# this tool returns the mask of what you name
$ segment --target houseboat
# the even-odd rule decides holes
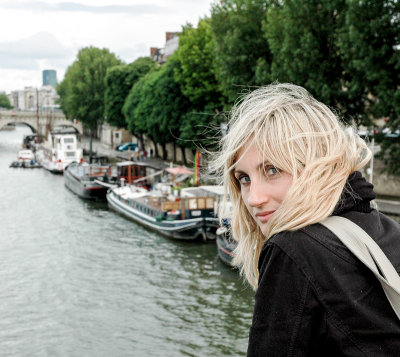
[[[108,189],[107,185],[102,185],[97,182],[99,180],[105,183],[109,183],[113,184],[113,175],[111,166],[100,166],[96,164],[78,163],[80,164],[74,162],[67,166],[64,172],[64,182],[66,187],[83,199],[94,200],[105,200]]]
[[[42,143],[38,149],[36,154],[38,160],[44,168],[53,173],[62,174],[67,166],[73,162],[80,162],[83,157],[83,153],[80,147],[76,131],[69,128],[60,127],[49,133],[47,140]]]
[[[113,166],[102,163],[93,163],[89,164],[85,162],[79,163],[73,163],[67,166],[64,173],[64,178],[65,186],[83,199],[98,200],[105,200],[108,189],[135,182],[140,186],[147,190],[151,187],[150,176],[156,169],[141,162],[125,161],[120,162]]]
[[[170,238],[181,240],[201,240],[206,241],[214,236],[208,232],[209,219],[215,219],[215,197],[212,195],[203,195],[185,194],[181,191],[181,195],[176,191],[170,192],[160,189],[159,184],[150,192],[143,191],[143,189],[132,185],[126,185],[124,186],[111,188],[107,194],[107,200],[110,207],[121,214],[134,221],[150,229]]]

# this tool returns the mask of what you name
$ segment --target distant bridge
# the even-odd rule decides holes
[[[32,132],[41,134],[42,135],[46,135],[46,130],[50,131],[58,126],[67,126],[75,128],[81,135],[83,131],[81,122],[75,124],[71,121],[67,119],[63,113],[58,111],[48,111],[50,112],[42,111],[37,112],[35,111],[24,111],[4,110],[0,110],[0,129],[9,124],[24,124],[31,128]]]

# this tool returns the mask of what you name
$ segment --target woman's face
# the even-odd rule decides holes
[[[255,144],[251,144],[250,148],[245,152],[247,146],[238,151],[238,158],[234,173],[236,179],[240,185],[242,198],[249,212],[264,234],[265,233],[266,225],[269,219],[280,206],[287,193],[292,183],[292,176],[271,165],[265,156],[264,157]]]

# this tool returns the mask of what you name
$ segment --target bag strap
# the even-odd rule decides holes
[[[320,223],[333,232],[351,252],[367,266],[379,280],[386,295],[392,307],[400,320],[400,277],[391,263],[379,246],[362,228],[350,220],[340,216],[330,216]]]

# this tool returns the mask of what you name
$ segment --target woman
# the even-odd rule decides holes
[[[351,130],[344,128],[330,109],[316,100],[303,88],[289,84],[274,84],[254,91],[243,98],[233,109],[228,134],[223,138],[221,150],[214,162],[216,169],[221,172],[227,195],[232,202],[232,233],[238,244],[234,261],[256,291],[254,313],[249,339],[248,356],[400,356],[400,322],[391,307],[377,279],[329,230],[318,223],[331,215],[339,215],[350,219],[366,231],[378,244],[398,271],[400,271],[400,228],[398,224],[371,207],[371,202],[375,197],[373,186],[364,179],[358,170],[368,163],[371,153],[364,141]]]

